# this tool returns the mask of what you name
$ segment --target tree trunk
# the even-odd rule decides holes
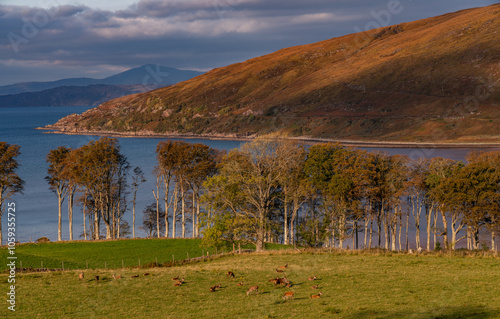
[[[495,235],[495,231],[493,229],[491,232],[491,251],[496,251]]]
[[[256,250],[257,251],[264,251],[264,246],[265,226],[265,215],[264,211],[261,210],[259,213],[259,221],[257,237]]]
[[[193,187],[192,202],[193,200],[192,207],[192,238],[195,238],[196,230],[196,194]]]
[[[185,197],[185,186],[183,182],[181,182],[181,226],[182,232],[181,237],[184,238],[185,238]]]
[[[289,231],[288,226],[289,228],[288,221],[288,201],[286,192],[285,191],[284,206],[284,244],[287,245],[289,244]]]
[[[83,225],[84,239],[87,240],[87,236],[86,221],[86,202],[87,198],[85,193],[83,208]]]
[[[427,236],[427,246],[426,244],[427,251],[429,251],[431,250],[430,245],[431,224],[432,216],[432,208],[431,208],[427,211],[426,212],[426,218],[427,226],[426,230]]]
[[[172,238],[176,238],[176,222],[178,203],[178,186],[176,183],[173,194],[172,206],[173,210],[172,221]]]
[[[94,206],[96,206],[94,209],[94,238],[95,240],[99,240],[100,239],[99,228],[99,211],[97,205]]]
[[[135,212],[136,204],[136,190],[134,190],[133,201],[132,200],[133,206],[133,221],[132,226],[133,234],[133,238],[135,238],[135,228],[136,216]]]
[[[448,237],[448,225],[447,221],[446,214],[444,207],[442,205],[441,209],[441,213],[443,225],[443,234],[444,248],[447,249],[449,248]]]
[[[372,246],[373,224],[373,218],[370,218],[369,236],[368,250],[369,248],[370,250]]]
[[[60,192],[57,193],[58,197],[58,241],[61,241],[62,239],[62,204],[64,199],[62,193]]]
[[[73,212],[74,194],[74,190],[70,190],[69,194],[68,195],[68,209],[69,229],[69,240],[72,241],[73,241]]]
[[[410,215],[409,211],[407,211],[406,218],[405,235],[405,250],[408,251],[409,249],[409,213]]]

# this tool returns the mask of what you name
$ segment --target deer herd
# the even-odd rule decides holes
[[[275,287],[277,286],[291,288],[292,284],[286,276],[286,271],[288,268],[288,264],[275,268],[276,272],[283,274],[283,277],[276,276],[276,278],[269,279],[268,282],[273,283]],[[251,285],[246,293],[247,297],[251,294],[258,294],[259,285]],[[184,278],[178,276],[172,278],[175,287],[182,286],[184,282]],[[293,300],[295,297],[295,291],[288,291],[282,296],[283,300]],[[215,292],[223,286],[220,283],[210,287],[209,290],[211,292]],[[235,275],[233,271],[227,271],[226,276],[230,279],[234,279]],[[309,295],[311,299],[317,299],[321,297],[323,293],[319,292],[318,294]],[[122,276],[113,274],[112,276],[114,280],[122,279]],[[316,280],[318,278],[316,276],[312,276],[307,278],[307,280],[312,281]],[[79,280],[84,280],[84,271],[79,274]],[[314,285],[310,288],[314,290],[319,289],[319,285]],[[242,286],[245,284],[241,280],[236,286]],[[95,281],[99,283],[99,276],[95,275]],[[136,278],[140,277],[140,275],[132,275],[131,278]],[[149,276],[151,273],[144,273],[143,276]]]

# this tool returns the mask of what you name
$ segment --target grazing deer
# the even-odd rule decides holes
[[[256,292],[254,293],[258,294],[258,286],[256,285],[254,286],[249,287],[249,289],[246,294],[247,294],[247,296],[251,293]]]
[[[174,286],[181,286],[184,281],[184,280],[182,277],[181,279],[175,282]]]
[[[138,275],[132,275],[131,278],[137,278],[140,276]]]
[[[322,293],[320,291],[319,293],[315,295],[311,295],[310,298],[313,299],[317,299],[321,297]]]
[[[288,299],[294,299],[294,292],[292,291],[288,291],[290,292],[285,292],[285,293],[282,298],[285,300]]]
[[[288,264],[284,265],[286,266],[279,266],[278,269],[284,269],[288,268]]]
[[[286,274],[285,273],[283,278],[281,278],[281,282],[284,284],[289,285],[291,284],[287,277],[286,278]]]
[[[243,286],[244,285],[243,282],[241,282],[236,285],[238,286]]]
[[[315,276],[310,277],[308,279],[309,281],[313,281],[317,279],[317,277]]]
[[[84,278],[84,272],[81,272],[79,275],[79,280],[83,280]]]
[[[117,280],[115,279],[120,279],[123,277],[121,275],[117,275],[117,277],[114,273],[113,275],[113,279]]]
[[[210,291],[212,292],[216,292],[217,287],[218,288],[221,288],[221,284],[217,284],[219,285],[216,285],[212,287],[210,287]]]
[[[180,279],[180,277],[178,276],[174,277],[171,279],[175,281]]]
[[[285,270],[277,269],[276,268],[276,272],[281,273],[285,272],[283,271]]]
[[[227,273],[227,277],[230,278],[230,277],[235,278],[235,276],[233,272],[232,271],[228,271]]]
[[[143,276],[149,276],[151,274],[149,273],[144,273]]]
[[[99,276],[97,274],[95,277],[96,282],[100,281],[99,280]]]
[[[320,287],[318,285],[315,285],[311,286],[311,289],[317,289]]]

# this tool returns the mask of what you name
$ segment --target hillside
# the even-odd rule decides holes
[[[488,7],[470,9],[423,20],[386,27],[311,44],[283,49],[274,53],[217,69],[187,81],[146,93],[128,96],[110,101],[81,115],[72,115],[47,128],[73,133],[104,132],[123,132],[137,134],[195,134],[207,136],[249,136],[276,131],[286,132],[293,136],[332,139],[443,142],[500,142],[500,89],[498,80],[500,76],[500,3]]]

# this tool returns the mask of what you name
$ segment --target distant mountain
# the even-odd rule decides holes
[[[148,64],[102,79],[84,78],[70,78],[47,82],[34,82],[18,83],[10,85],[0,86],[0,95],[15,94],[29,92],[35,92],[54,88],[62,86],[86,86],[95,84],[118,85],[135,85],[140,84],[158,88],[178,83],[192,78],[202,74],[202,72],[183,70],[152,64]]]
[[[418,21],[390,26],[306,45],[283,49],[271,54],[213,70],[190,80],[146,93],[123,97],[106,103],[81,115],[75,115],[62,119],[50,128],[72,133],[85,133],[98,131],[143,134],[188,134],[210,136],[251,136],[277,131],[304,138],[320,138],[373,141],[456,142],[500,142],[500,3],[486,7],[470,9]]]
[[[96,106],[106,101],[127,95],[145,92],[152,88],[150,86],[134,85],[115,85],[93,84],[86,86],[63,86],[37,92],[32,92],[0,96],[0,107],[35,106]]]

